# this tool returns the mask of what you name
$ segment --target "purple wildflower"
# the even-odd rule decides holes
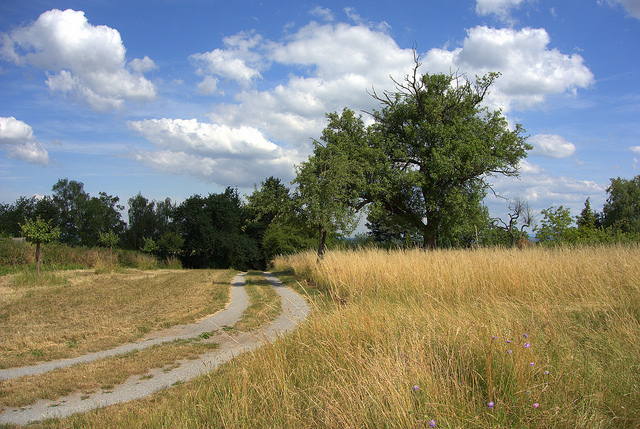
[[[497,336],[494,336],[490,339],[493,340],[497,339]]]
[[[526,333],[524,333],[523,336],[524,338],[528,338],[528,334]]]
[[[530,366],[534,366],[535,364],[535,362],[532,362],[528,365]]]
[[[492,409],[494,407],[495,403],[493,401],[489,401],[487,405],[489,409]]]
[[[544,372],[545,375],[549,375],[549,371],[548,370]]]
[[[539,403],[534,403],[533,406],[534,408],[538,408],[539,407]]]
[[[510,349],[508,350],[507,351],[508,354],[512,354],[512,350]]]
[[[429,427],[436,427],[436,421],[433,419],[429,421]]]
[[[524,345],[525,348],[530,348],[531,344],[527,342],[525,342]]]
[[[414,392],[418,390],[419,388],[419,386],[418,385],[414,385],[413,388],[413,390]]]
[[[511,340],[506,340],[506,343],[510,343],[513,341]]]

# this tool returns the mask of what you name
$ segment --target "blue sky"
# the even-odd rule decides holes
[[[501,108],[511,124],[522,123],[535,147],[521,166],[521,179],[492,178],[495,191],[507,198],[524,198],[537,211],[560,203],[577,215],[590,196],[593,208],[601,211],[610,177],[632,178],[640,173],[640,0],[569,0],[557,2],[543,0],[393,1],[322,2],[166,0],[124,2],[116,0],[72,1],[4,1],[0,3],[0,200],[10,203],[20,196],[47,195],[59,177],[81,181],[91,196],[103,191],[124,201],[140,192],[147,198],[180,201],[194,194],[206,195],[232,185],[245,195],[271,174],[288,183],[295,175],[295,166],[306,159],[325,125],[325,113],[349,107],[359,112],[377,107],[367,90],[393,90],[390,76],[400,79],[411,70],[414,44],[421,56],[423,73],[458,71],[471,77],[493,71],[502,73],[486,102],[490,108]],[[493,215],[503,215],[508,203],[491,195],[485,200]]]

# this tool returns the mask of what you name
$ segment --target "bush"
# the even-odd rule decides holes
[[[0,269],[3,274],[10,268],[16,266],[33,264],[35,259],[35,250],[31,244],[22,241],[18,241],[8,237],[0,237]]]

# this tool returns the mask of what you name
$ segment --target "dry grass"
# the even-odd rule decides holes
[[[49,427],[428,427],[432,418],[439,427],[556,427],[569,428],[640,427],[640,296],[640,250],[639,246],[603,248],[408,252],[363,251],[359,252],[330,252],[318,267],[312,253],[278,260],[278,269],[294,268],[305,288],[316,288],[332,298],[333,306],[321,298],[311,319],[281,341],[237,359],[213,373],[150,398],[43,424]]]
[[[28,365],[42,361],[77,356],[90,352],[108,349],[123,343],[135,341],[150,332],[178,324],[193,322],[224,307],[229,298],[229,283],[234,273],[226,270],[180,271],[151,271],[125,270],[100,274],[90,271],[81,271],[49,273],[38,278],[28,273],[3,276],[0,291],[2,302],[0,309],[0,329],[2,333],[2,341],[0,345],[0,366],[4,368]]]

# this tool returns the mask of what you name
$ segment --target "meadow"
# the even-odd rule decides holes
[[[273,344],[241,356],[208,375],[164,391],[149,398],[73,416],[63,420],[42,422],[41,427],[396,427],[541,427],[581,428],[640,427],[640,246],[600,247],[407,251],[364,250],[328,252],[319,265],[312,252],[277,258],[273,271],[288,285],[306,294],[314,309],[312,316],[292,333]]]

